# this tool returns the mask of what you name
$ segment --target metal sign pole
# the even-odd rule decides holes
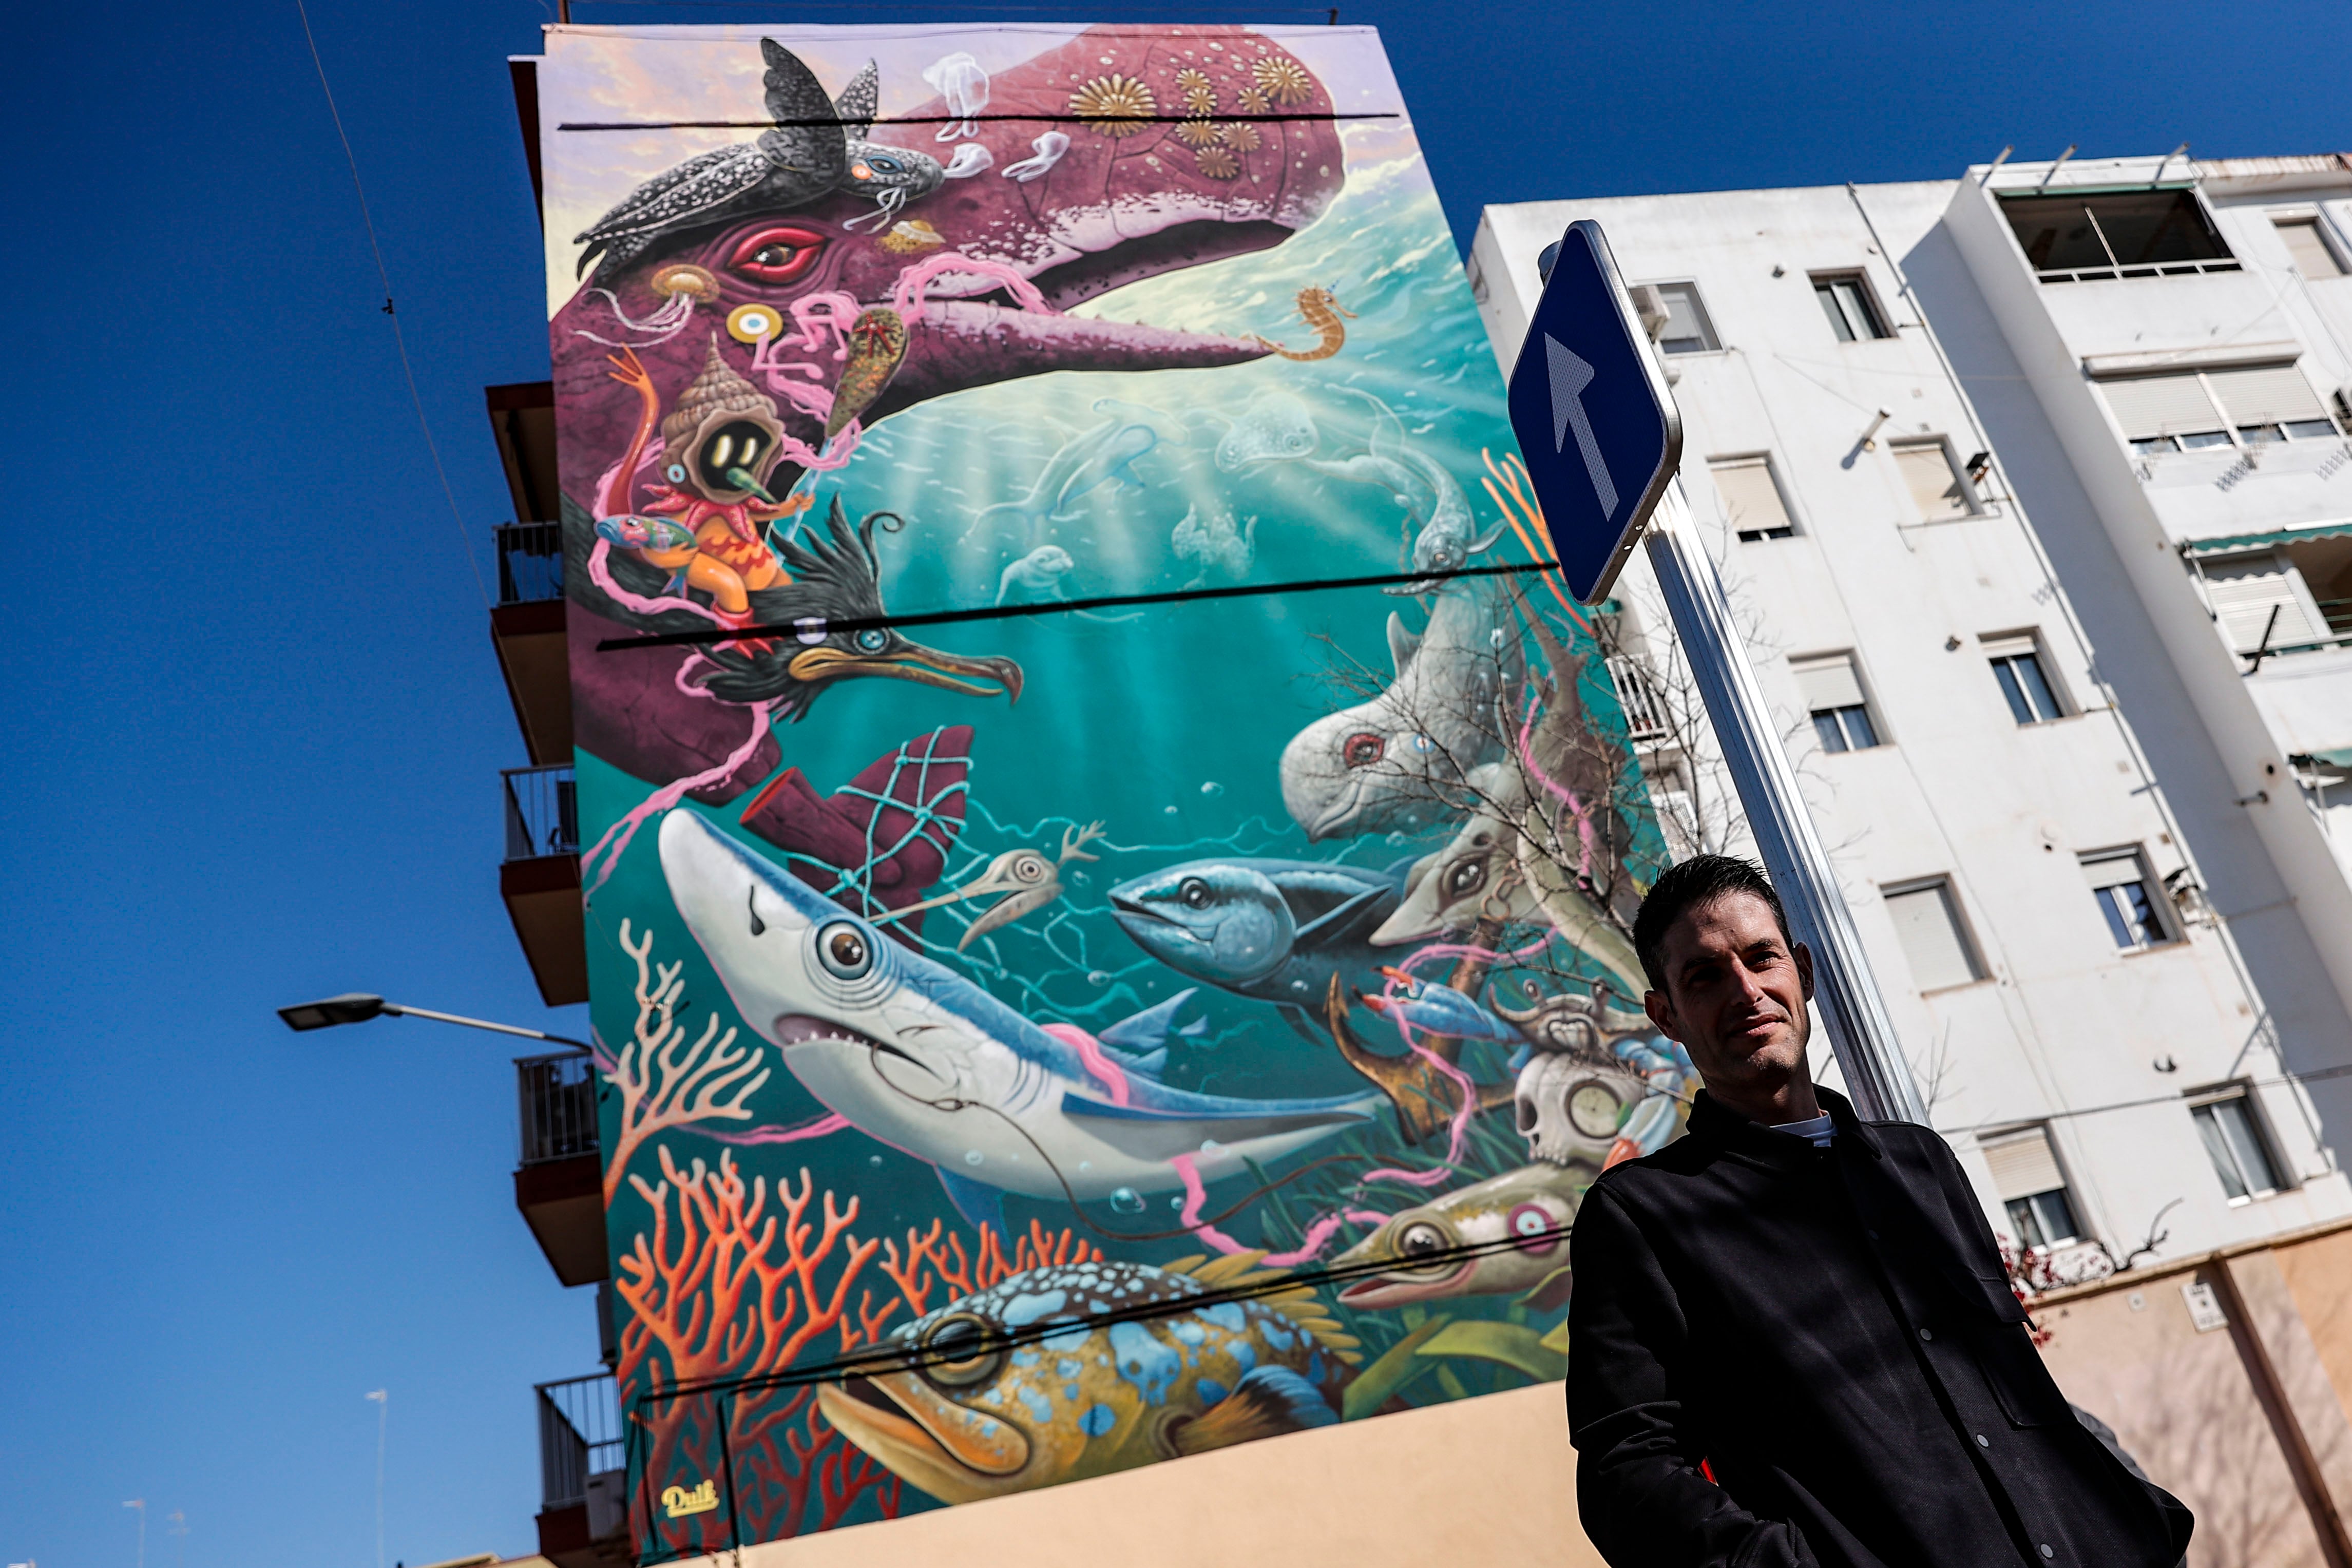
[[[1854,1102],[1869,1119],[1928,1123],[1928,1115],[1878,991],[1852,916],[1796,785],[1797,782],[1732,619],[1718,573],[1692,531],[1687,502],[1678,478],[1662,497],[1647,528],[1646,550],[1766,868],[1786,906],[1794,934],[1814,955],[1815,1005]]]

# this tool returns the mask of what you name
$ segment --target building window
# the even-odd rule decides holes
[[[1880,339],[1890,336],[1871,297],[1866,281],[1860,273],[1818,277],[1813,279],[1814,292],[1839,342]]]
[[[2081,855],[2079,862],[2113,940],[2120,952],[2136,952],[2173,941],[2173,934],[2164,921],[2155,882],[2136,847]]]
[[[2000,205],[2029,262],[2044,283],[2238,269],[2238,266],[2194,195],[2185,188],[2176,190],[2003,197]]]
[[[1919,990],[1924,993],[1966,984],[1985,977],[1962,925],[1949,883],[1941,878],[1885,890],[1883,896]]]
[[[2133,451],[2142,455],[2231,446],[2233,442],[2252,445],[2287,440],[2332,438],[2338,434],[2336,421],[2292,363],[2200,373],[2191,372],[2103,381],[2099,387]]]
[[[1658,346],[1665,353],[1688,353],[1717,351],[1721,347],[1694,282],[1681,282],[1656,285],[1666,310],[1666,319],[1657,334]]]
[[[1932,522],[1972,516],[1979,510],[1973,488],[1953,460],[1950,448],[1941,438],[1897,444],[1892,454],[1923,521]]]
[[[1708,469],[1724,504],[1726,514],[1739,541],[1751,542],[1792,537],[1794,529],[1769,456],[1754,455],[1710,459]]]
[[[2232,650],[2242,655],[2255,655],[2314,646],[2326,639],[2317,605],[2307,603],[2307,592],[2294,565],[2273,552],[2257,554],[2222,557],[2200,561],[2197,568],[2204,582],[2208,602],[2217,624]]]
[[[2021,726],[2052,721],[2064,716],[2064,710],[2046,676],[2038,643],[2032,634],[1982,640],[1994,677],[2017,723]]]
[[[2284,440],[2331,438],[2337,434],[2334,421],[2301,372],[2292,363],[2207,372],[2206,380],[2236,430],[2241,442],[2248,446]]]
[[[2289,253],[2294,268],[2305,279],[2316,281],[2346,276],[2348,270],[2316,216],[2274,219],[2275,226]]]
[[[1833,752],[1873,748],[1881,744],[1850,655],[1839,654],[1790,661],[1799,689],[1823,750]]]
[[[2257,1113],[2243,1085],[2234,1085],[2223,1090],[2201,1095],[2190,1105],[2202,1143],[2231,1203],[2276,1193],[2284,1185],[2257,1119]]]
[[[1979,1141],[2016,1240],[2026,1247],[2043,1252],[2081,1239],[2081,1228],[2045,1127],[2039,1126],[1987,1137]]]

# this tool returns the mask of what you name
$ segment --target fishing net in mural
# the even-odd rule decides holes
[[[631,1525],[648,1561],[1001,1495],[1562,1375],[1568,1227],[1597,1172],[1677,1133],[1692,1073],[1643,1017],[1627,922],[1663,852],[1591,616],[1561,591],[1507,426],[1501,381],[1377,38],[1363,28],[1024,27],[555,28],[539,76],[571,661]]]

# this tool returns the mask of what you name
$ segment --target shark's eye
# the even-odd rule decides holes
[[[1381,735],[1370,732],[1357,732],[1349,736],[1343,744],[1341,752],[1344,764],[1350,768],[1360,768],[1378,763],[1385,752],[1385,741]]]
[[[868,157],[866,161],[872,170],[886,174],[896,174],[902,172],[902,166],[895,160],[887,157],[876,155]]]
[[[756,887],[747,889],[747,909],[751,934],[755,937],[764,934],[766,925],[756,911]]]
[[[1198,878],[1187,878],[1182,880],[1178,889],[1178,897],[1186,906],[1196,910],[1208,907],[1213,900],[1213,892],[1205,881]]]
[[[1486,864],[1482,859],[1471,858],[1459,863],[1448,873],[1445,885],[1450,895],[1457,898],[1477,889],[1485,884],[1486,872]]]
[[[988,1321],[968,1311],[946,1314],[921,1333],[920,1350],[925,1362],[920,1370],[927,1380],[942,1388],[966,1388],[990,1380],[1000,1367],[1003,1354]]]
[[[838,921],[825,927],[818,933],[817,951],[821,962],[829,973],[841,980],[855,980],[863,977],[872,966],[872,950],[865,932],[856,925],[845,921]]]
[[[889,639],[887,632],[880,628],[869,628],[857,633],[854,640],[859,650],[869,654],[880,652],[887,647]]]
[[[1594,1139],[1612,1138],[1616,1134],[1622,1102],[1614,1092],[1598,1081],[1587,1080],[1570,1090],[1567,1103],[1570,1121],[1580,1133]]]
[[[1403,1227],[1396,1237],[1395,1249],[1398,1258],[1411,1272],[1437,1271],[1450,1266],[1450,1259],[1445,1256],[1451,1249],[1451,1239],[1444,1229],[1433,1222],[1417,1221]]]

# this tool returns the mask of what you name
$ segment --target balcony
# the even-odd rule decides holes
[[[1637,744],[1651,743],[1663,740],[1667,732],[1664,704],[1645,668],[1632,655],[1609,655],[1605,664],[1628,726],[1629,738]]]
[[[492,612],[492,633],[513,706],[532,763],[544,765],[568,762],[572,755],[572,715],[562,588],[559,488],[551,384],[538,383],[486,387],[486,405],[518,520],[495,531],[500,600]]]
[[[625,1452],[614,1380],[607,1373],[541,1384],[535,1387],[542,1476],[542,1507],[537,1520],[541,1552],[560,1568],[619,1568],[634,1560],[627,1528]]]
[[[506,850],[500,870],[500,891],[544,1001],[551,1007],[584,1002],[588,996],[580,881],[576,792],[572,769],[568,764],[507,770],[502,773]]]
[[[560,599],[563,596],[563,561],[560,522],[513,522],[499,525],[493,530],[501,605],[518,605]]]
[[[567,1052],[516,1060],[520,1131],[520,1159],[514,1177],[516,1203],[560,1281],[568,1287],[597,1283],[608,1278],[597,1105],[597,1079],[592,1057],[581,1052]]]

